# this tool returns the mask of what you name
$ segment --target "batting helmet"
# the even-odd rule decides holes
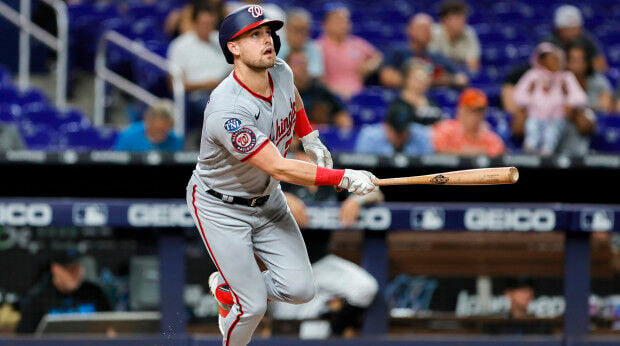
[[[223,21],[220,27],[219,34],[219,39],[220,45],[228,63],[232,64],[234,60],[232,54],[228,48],[227,43],[242,34],[262,25],[269,25],[272,30],[272,35],[276,54],[278,53],[281,45],[280,38],[275,32],[283,27],[284,23],[280,20],[269,18],[265,15],[263,8],[257,5],[244,6],[230,13]]]

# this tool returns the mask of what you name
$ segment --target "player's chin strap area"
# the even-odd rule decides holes
[[[216,191],[210,189],[205,192],[221,200],[226,203],[243,205],[251,207],[258,207],[264,205],[267,201],[271,195],[262,196],[253,198],[244,198],[236,196],[225,195]]]

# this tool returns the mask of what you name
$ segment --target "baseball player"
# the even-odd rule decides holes
[[[360,195],[366,194],[376,189],[371,180],[376,178],[369,172],[348,169],[342,170],[332,169],[331,155],[311,127],[303,107],[301,99],[293,83],[293,75],[287,64],[276,56],[280,47],[280,39],[275,32],[283,26],[283,22],[266,16],[259,5],[241,7],[227,16],[220,26],[219,41],[227,61],[234,65],[233,72],[215,88],[205,109],[200,150],[197,165],[187,187],[187,202],[201,237],[218,271],[209,276],[210,289],[220,304],[219,326],[223,336],[223,345],[246,345],[265,312],[268,300],[297,304],[311,301],[315,292],[311,267],[300,231],[291,214],[278,181],[301,185],[334,185]],[[300,137],[304,149],[315,164],[284,158],[293,137],[293,131]],[[255,254],[263,261],[268,270],[261,272],[255,260]]]

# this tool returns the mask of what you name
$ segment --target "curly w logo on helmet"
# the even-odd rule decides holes
[[[253,17],[257,18],[263,15],[263,11],[262,7],[257,5],[253,5],[248,8],[248,12],[252,14]]]

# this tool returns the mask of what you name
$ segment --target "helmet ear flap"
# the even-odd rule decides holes
[[[273,31],[272,35],[274,46],[274,50],[275,48],[276,56],[278,54],[281,47],[281,41],[279,36],[274,32]]]

